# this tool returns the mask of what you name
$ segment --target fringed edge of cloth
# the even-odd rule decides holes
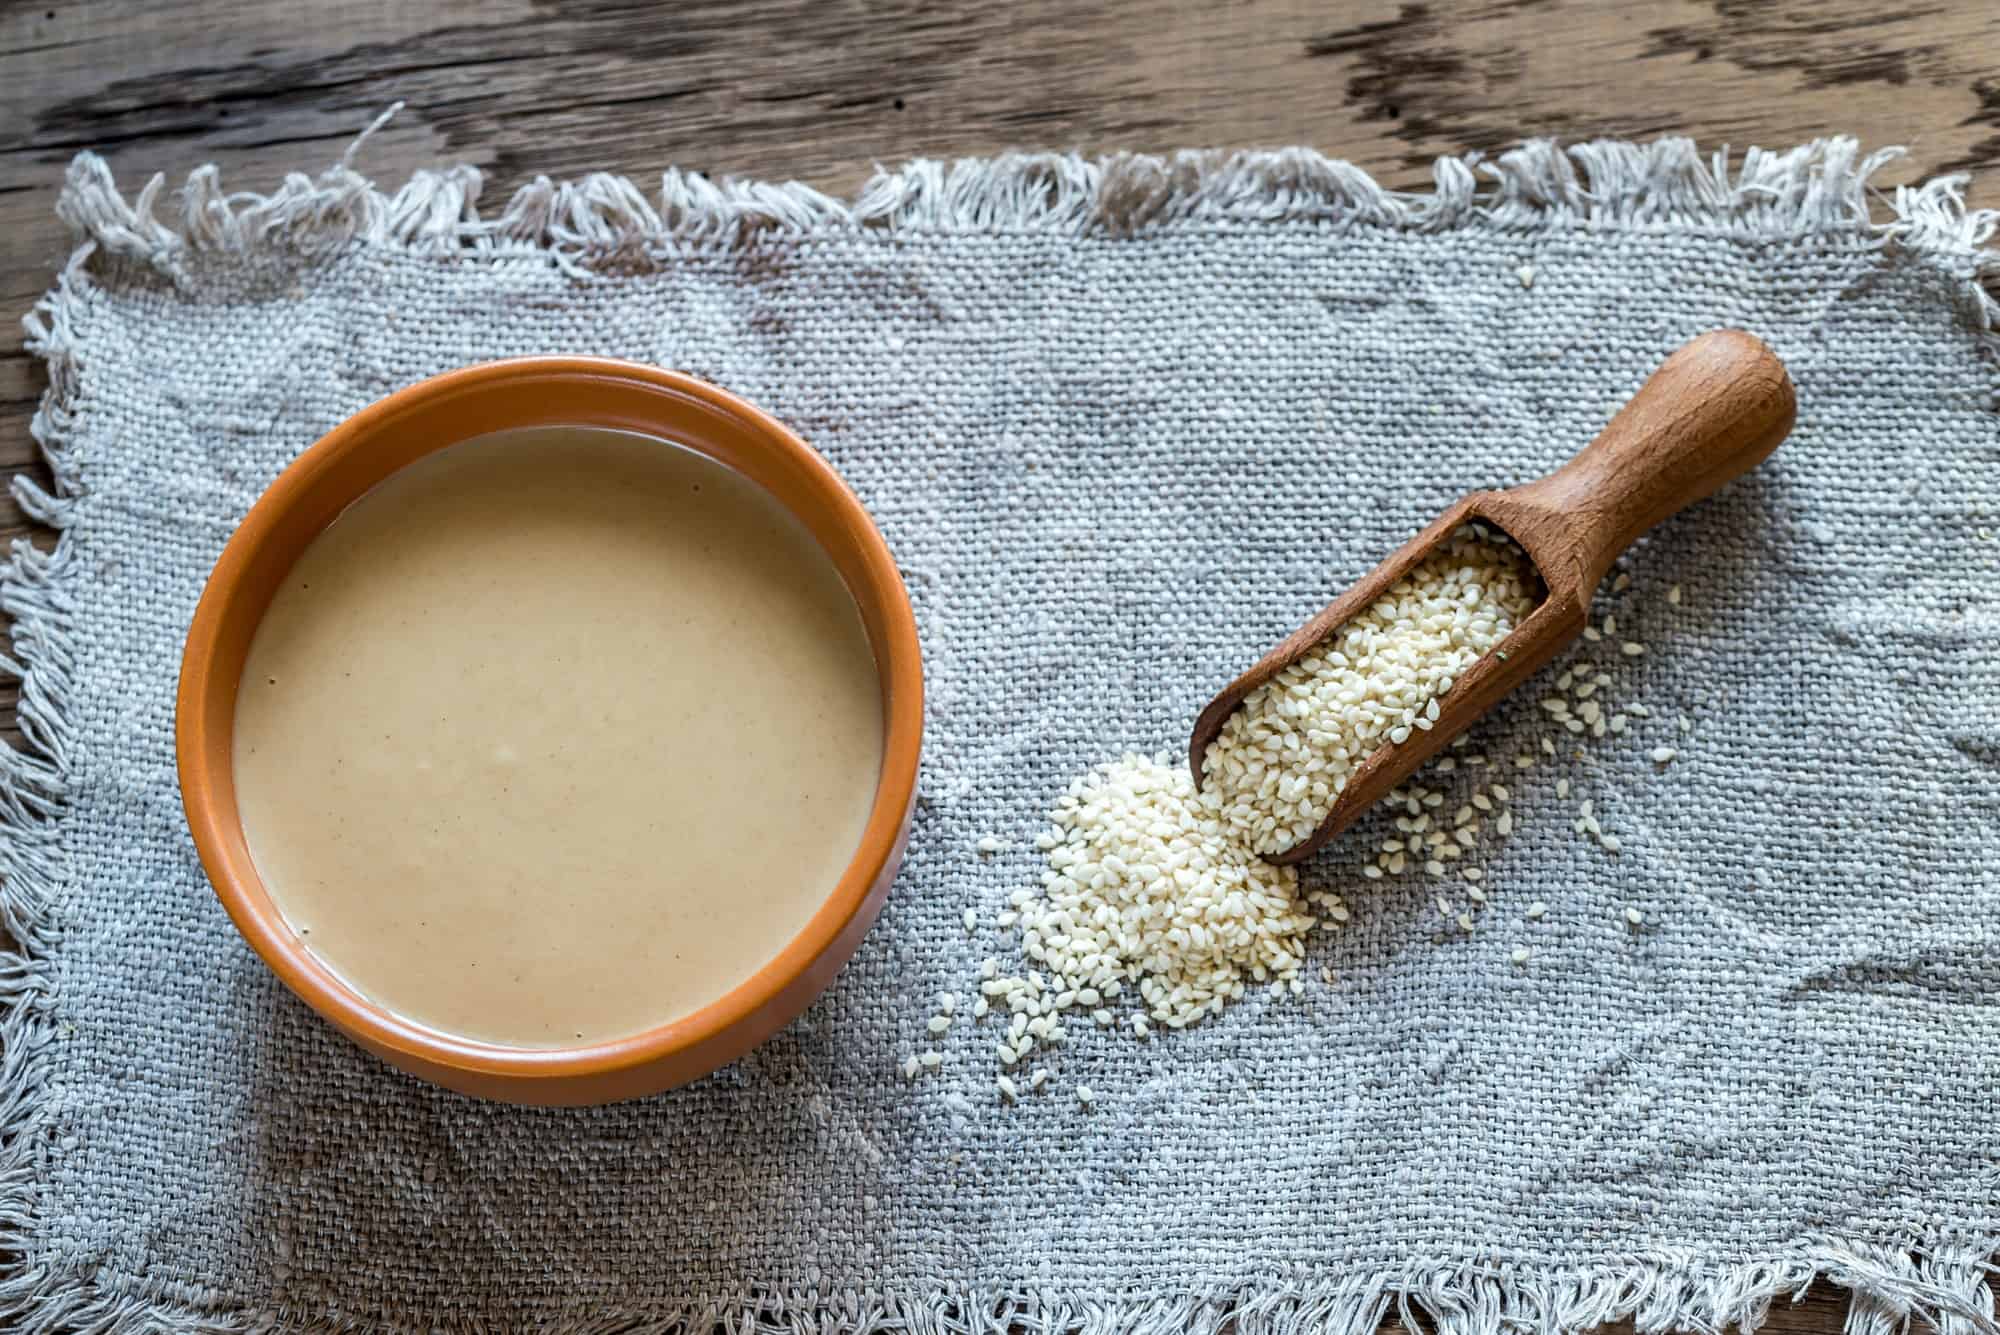
[[[355,155],[392,107],[324,174],[294,174],[270,195],[226,193],[212,165],[189,176],[170,222],[160,218],[166,178],[156,175],[129,201],[96,154],[75,157],[57,208],[80,239],[55,288],[24,318],[28,348],[45,362],[50,384],[32,424],[54,483],[12,482],[21,507],[58,532],[52,552],[18,540],[0,570],[0,605],[13,629],[0,669],[19,678],[22,748],[0,747],[0,920],[15,947],[0,954],[0,1257],[0,1320],[25,1333],[377,1329],[385,1322],[451,1326],[448,1314],[250,1308],[245,1298],[163,1280],[71,1273],[33,1255],[32,1220],[55,1146],[49,1080],[58,1027],[50,956],[61,934],[57,906],[74,881],[60,837],[72,756],[73,590],[84,574],[71,523],[82,503],[77,426],[88,410],[81,359],[97,264],[137,262],[180,284],[206,261],[330,261],[353,246],[391,247],[449,262],[552,263],[580,284],[669,264],[677,258],[833,235],[1023,233],[1119,238],[1179,230],[1284,223],[1326,229],[1476,230],[1523,235],[1566,229],[1700,233],[1766,246],[1805,236],[1896,250],[1940,272],[1988,356],[1997,350],[2000,211],[1966,208],[1963,174],[1896,189],[1876,221],[1868,180],[1902,150],[1861,153],[1853,139],[1828,138],[1785,151],[1703,155],[1691,141],[1528,143],[1507,153],[1439,158],[1430,192],[1389,191],[1360,169],[1306,149],[1105,156],[1022,154],[882,170],[847,202],[796,183],[774,184],[667,171],[653,195],[619,175],[531,181],[490,217],[478,208],[483,178],[470,165],[418,173],[391,195],[354,170]],[[1641,1332],[1761,1327],[1774,1301],[1822,1280],[1850,1290],[1849,1335],[1893,1335],[1917,1323],[1946,1335],[2000,1335],[1989,1278],[1999,1236],[1907,1238],[1878,1248],[1821,1238],[1757,1259],[1681,1252],[1614,1258],[1570,1271],[1509,1261],[1423,1262],[1388,1274],[1252,1278],[1228,1292],[1070,1296],[1001,1290],[890,1295],[856,1290],[758,1291],[658,1312],[554,1314],[564,1330],[762,1335],[975,1335],[1370,1335],[1390,1311],[1445,1335],[1572,1331],[1630,1318]]]

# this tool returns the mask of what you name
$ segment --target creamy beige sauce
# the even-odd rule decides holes
[[[871,805],[883,744],[878,677],[856,606],[831,563],[801,524],[755,483],[701,455],[640,436],[580,427],[513,431],[453,445],[405,469],[362,497],[308,547],[273,602],[251,646],[236,709],[234,762],[239,812],[253,859],[279,908],[313,953],[374,1003],[436,1030],[511,1046],[544,1047],[623,1037],[680,1017],[723,995],[771,960],[819,908],[855,851]]]

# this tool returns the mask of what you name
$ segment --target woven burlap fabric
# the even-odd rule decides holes
[[[1441,162],[1434,194],[1399,196],[1313,154],[915,164],[843,204],[801,189],[701,181],[539,183],[482,215],[473,172],[427,174],[388,196],[344,167],[262,199],[225,196],[211,175],[127,202],[95,159],[78,160],[62,205],[84,247],[29,325],[53,386],[39,425],[56,486],[22,495],[62,531],[52,556],[18,551],[4,581],[32,748],[0,768],[0,905],[23,950],[6,965],[0,1228],[17,1257],[0,1298],[16,1327],[650,1328],[1355,1332],[1404,1299],[1454,1333],[1574,1327],[1629,1313],[1649,1327],[1751,1320],[1819,1274],[1855,1290],[1858,1330],[1886,1330],[1912,1312],[1961,1331],[1992,1327],[1984,1267],[2000,1235],[2000,872],[2000,431],[1980,247],[1994,227],[1941,181],[1867,216],[1864,164],[1841,142],[1719,165],[1676,143],[1526,148],[1496,163]],[[208,569],[243,512],[286,462],[349,413],[426,375],[489,358],[554,351],[624,357],[708,376],[783,417],[837,465],[878,519],[909,582],[930,675],[925,766],[909,859],[877,927],[828,995],[771,1044],[695,1087],[623,1107],[549,1112],[481,1104],[396,1075],[340,1038],[274,981],[213,900],[182,821],[171,746],[178,649]],[[1208,693],[1465,490],[1525,482],[1576,451],[1674,346],[1717,325],[1752,329],[1785,358],[1799,387],[1798,428],[1764,467],[1641,541],[1598,606],[1645,654],[1579,645],[1616,680],[1599,697],[1650,708],[1622,738],[1550,734],[1538,681],[1473,735],[1496,769],[1436,775],[1450,811],[1493,776],[1510,787],[1518,831],[1469,852],[1491,899],[1469,935],[1439,916],[1440,881],[1360,878],[1379,815],[1305,871],[1352,905],[1346,928],[1316,936],[1302,996],[1258,994],[1210,1023],[1148,1041],[1076,1024],[1045,1092],[1001,1103],[992,1029],[959,1021],[936,1074],[902,1079],[941,989],[970,998],[983,957],[1016,958],[992,918],[1041,871],[1031,840],[1067,780],[1122,749],[1177,747]],[[1583,799],[1623,842],[1616,857],[1572,829]]]

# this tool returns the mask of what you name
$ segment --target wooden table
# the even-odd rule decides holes
[[[488,172],[490,200],[527,178],[610,170],[644,179],[665,165],[807,181],[837,193],[854,188],[878,160],[988,153],[1017,146],[1105,150],[1305,143],[1356,162],[1393,187],[1422,188],[1435,154],[1504,148],[1524,136],[1694,136],[1706,146],[1783,146],[1833,132],[1912,150],[1883,183],[1970,170],[1975,203],[2000,204],[2000,5],[1991,0],[1940,0],[1899,13],[1879,0],[1607,4],[1514,0],[1464,4],[1010,0],[951,11],[904,0],[694,0],[650,6],[599,0],[200,0],[14,0],[0,7],[0,308],[23,313],[48,286],[70,243],[51,212],[66,160],[81,148],[106,154],[129,192],[156,170],[174,179],[213,160],[232,189],[269,189],[284,171],[321,169],[379,110],[400,99],[406,109],[368,144],[360,168],[391,184],[416,167],[467,159]],[[0,343],[0,474],[37,467],[27,424],[45,381],[14,331]],[[1773,1321],[1778,1330],[1838,1331],[1845,1303],[1825,1290]],[[47,538],[0,498],[0,537]],[[13,741],[13,682],[0,683],[0,732]]]

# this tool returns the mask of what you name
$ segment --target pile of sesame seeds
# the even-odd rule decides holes
[[[1355,769],[1377,750],[1431,729],[1439,715],[1438,700],[1473,663],[1500,643],[1538,604],[1543,594],[1530,562],[1511,540],[1476,523],[1462,526],[1370,606],[1335,631],[1313,651],[1247,696],[1205,753],[1203,797],[1223,825],[1260,853],[1280,853],[1309,837],[1329,812]]]
[[[1127,755],[1071,783],[1034,845],[1048,861],[1040,889],[1016,889],[991,926],[1019,934],[1025,968],[1004,969],[997,957],[984,960],[970,1018],[996,1037],[998,1095],[1003,1104],[1048,1091],[1054,1078],[1049,1065],[1026,1065],[1031,1054],[1059,1049],[1078,1020],[1144,1040],[1218,1012],[1259,984],[1287,996],[1303,992],[1307,934],[1336,929],[1351,917],[1347,903],[1329,890],[1304,890],[1293,872],[1263,862],[1169,756]],[[1443,930],[1472,933],[1491,910],[1496,889],[1476,861],[1488,838],[1507,839],[1519,826],[1511,788],[1501,780],[1507,759],[1469,750],[1462,736],[1422,776],[1390,795],[1395,834],[1380,840],[1358,872],[1367,881],[1418,875],[1433,879]],[[1655,713],[1637,699],[1618,705],[1617,668],[1641,661],[1645,646],[1619,636],[1616,613],[1588,627],[1580,657],[1561,668],[1553,693],[1526,710],[1546,728],[1512,757],[1517,772],[1584,758],[1586,743],[1608,739],[1640,744],[1658,774],[1681,755],[1677,747],[1640,741]],[[1624,847],[1588,798],[1580,798],[1573,826],[1609,858]],[[1521,911],[1523,936],[1506,954],[1517,971],[1531,965],[1533,936],[1550,907],[1538,899]],[[927,1028],[938,1046],[966,1011],[954,993],[941,993]],[[903,1058],[902,1072],[913,1080],[942,1066],[944,1056],[934,1049]],[[1655,921],[1636,904],[1622,911],[1620,926],[1638,936]],[[991,835],[976,842],[980,857],[990,857],[1011,846]],[[1476,775],[1470,794],[1448,795],[1456,773]],[[1602,668],[1590,661],[1607,640],[1617,650]],[[1087,1110],[1099,1096],[1081,1084],[1072,1095]],[[1571,779],[1559,776],[1553,787],[1558,800],[1569,800]],[[1694,729],[1683,713],[1675,721],[1678,741]],[[1610,592],[1623,595],[1632,579],[1620,573]],[[1682,592],[1674,585],[1665,601],[1678,607]]]
[[[1051,826],[1035,840],[1048,862],[1039,888],[1017,890],[996,925],[1019,929],[1026,972],[1003,974],[994,958],[982,964],[979,1007],[1006,1010],[1009,1022],[996,1047],[1002,1067],[1012,1067],[1039,1046],[1063,1042],[1065,1018],[1074,1013],[1105,1029],[1121,1025],[1143,1040],[1156,1024],[1174,1030],[1220,1010],[1258,983],[1300,991],[1305,937],[1317,923],[1299,895],[1296,872],[1264,862],[1221,827],[1199,799],[1187,768],[1164,755],[1128,754],[1073,781],[1051,812]]]

